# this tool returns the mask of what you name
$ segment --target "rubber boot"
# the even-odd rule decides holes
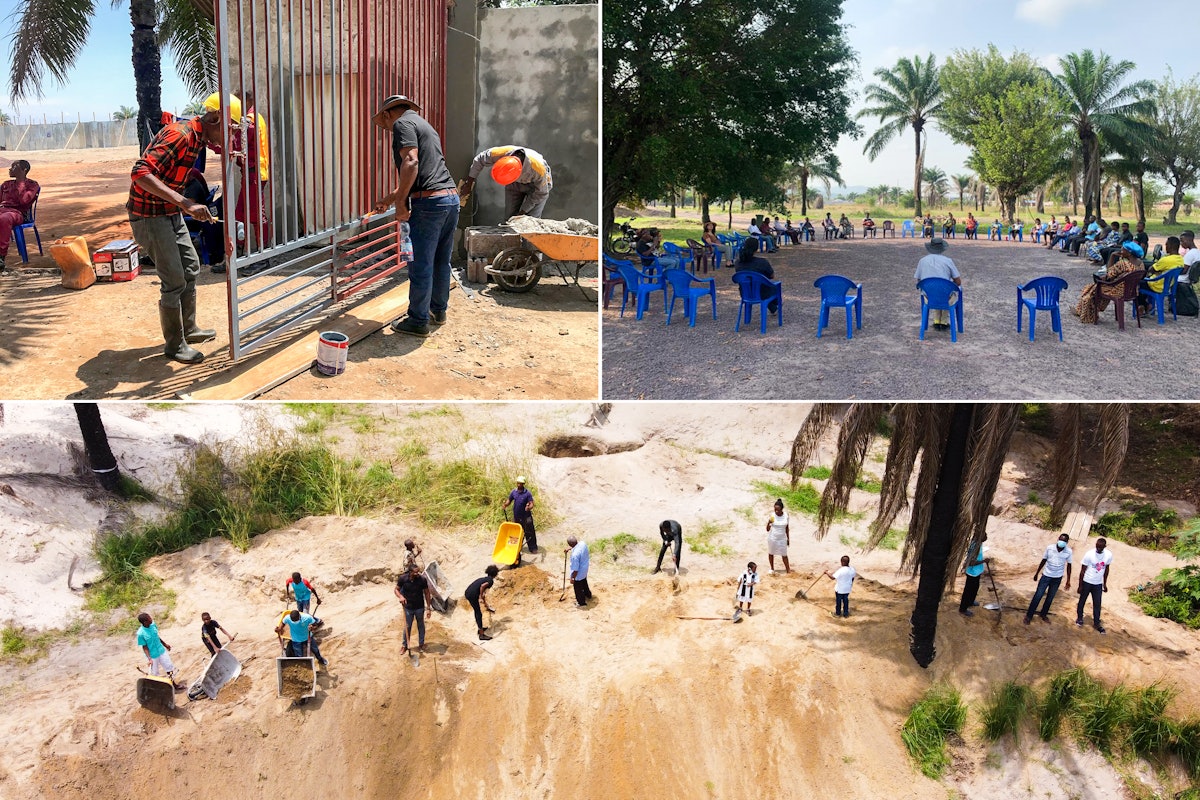
[[[217,333],[212,329],[198,329],[196,322],[197,300],[195,287],[193,286],[185,290],[181,297],[181,307],[185,340],[189,344],[199,343],[215,339]]]
[[[160,323],[165,342],[164,354],[169,358],[187,364],[200,363],[204,358],[203,353],[189,346],[184,340],[182,312],[180,308],[169,307],[160,303],[159,307],[160,317]]]

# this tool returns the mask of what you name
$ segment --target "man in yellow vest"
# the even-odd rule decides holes
[[[540,218],[553,185],[550,167],[543,156],[530,148],[513,145],[503,145],[484,150],[473,159],[468,176],[460,185],[460,195],[464,198],[471,192],[478,176],[483,169],[491,167],[503,158],[514,157],[521,162],[521,172],[516,179],[505,185],[505,203],[504,220],[519,214]]]

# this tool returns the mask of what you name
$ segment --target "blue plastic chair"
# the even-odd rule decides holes
[[[1059,300],[1059,295],[1068,285],[1066,281],[1056,276],[1046,276],[1035,279],[1017,287],[1017,333],[1021,332],[1022,320],[1022,311],[1027,308],[1029,313],[1029,341],[1035,341],[1035,331],[1036,311],[1050,311],[1052,322],[1052,330],[1058,334],[1059,340],[1063,340]],[[1032,291],[1035,296],[1031,299],[1023,296],[1025,291]]]
[[[905,220],[902,225],[901,239],[909,237],[916,238],[914,227],[912,220]]]
[[[615,261],[619,274],[625,282],[622,298],[622,304],[620,314],[623,318],[629,294],[635,294],[636,319],[641,320],[648,305],[649,294],[659,291],[663,292],[664,314],[667,310],[666,303],[666,285],[661,270],[656,274],[650,274],[644,271],[636,269],[630,262],[622,261]]]
[[[667,312],[666,325],[670,324],[676,300],[682,299],[684,303],[684,313],[688,316],[689,327],[695,327],[698,304],[698,300],[706,295],[711,296],[713,320],[717,320],[715,278],[701,279],[682,269],[667,269],[664,273],[666,281],[672,291]]]
[[[733,273],[732,280],[738,284],[741,298],[735,332],[739,331],[744,317],[745,324],[750,324],[753,306],[759,306],[761,320],[760,333],[765,334],[766,330],[768,311],[767,306],[774,300],[777,304],[778,326],[782,326],[782,286],[780,282],[770,280],[758,273],[747,270]]]
[[[36,213],[38,196],[36,196],[31,206],[28,220],[13,228],[13,236],[17,249],[23,263],[28,263],[28,255],[25,234],[26,229],[32,229],[38,246],[39,255],[44,255],[39,233],[36,226]],[[40,188],[37,193],[40,197]]]
[[[963,332],[963,298],[961,288],[948,278],[931,277],[922,280],[917,285],[921,298],[921,325],[919,338],[923,341],[928,325],[929,311],[939,309],[949,311],[950,329],[952,342],[957,342],[957,333]]]
[[[829,324],[829,314],[831,308],[841,308],[845,310],[846,318],[846,338],[852,340],[852,328],[856,327],[861,330],[862,298],[862,285],[842,276],[834,275],[826,275],[816,280],[813,285],[821,291],[821,304],[816,338],[821,338],[823,328]],[[851,324],[851,311],[852,307],[854,312],[854,325]]]
[[[1145,282],[1139,285],[1139,296],[1145,296],[1153,302],[1157,313],[1158,324],[1165,324],[1165,306],[1168,299],[1173,320],[1177,321],[1176,308],[1176,300],[1177,280],[1183,268],[1174,268],[1160,275],[1156,275],[1142,280],[1163,281],[1161,293],[1151,290]]]
[[[602,254],[606,275],[603,281],[603,288],[604,296],[603,307],[608,309],[614,289],[619,285],[624,290],[625,282],[619,271],[619,264],[624,263],[631,267],[633,266],[632,262],[616,259],[606,254]]]
[[[676,256],[679,260],[679,267],[694,272],[694,263],[693,254],[690,248],[683,248],[672,242],[663,242],[662,246],[665,253],[669,255]]]

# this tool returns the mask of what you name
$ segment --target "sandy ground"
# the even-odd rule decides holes
[[[717,320],[707,297],[701,301],[695,329],[688,327],[679,302],[671,325],[665,328],[662,295],[654,295],[641,323],[629,309],[620,317],[620,298],[603,312],[603,393],[607,399],[1012,399],[1016,400],[1193,399],[1200,380],[1200,367],[1176,355],[1189,347],[1200,324],[1196,318],[1167,319],[1165,326],[1147,318],[1139,330],[1127,314],[1128,330],[1118,331],[1111,305],[1096,326],[1083,326],[1067,310],[1092,278],[1087,261],[1026,243],[967,241],[959,237],[947,249],[963,275],[965,332],[952,345],[948,332],[930,331],[919,341],[920,303],[910,278],[925,249],[914,239],[818,241],[785,247],[768,257],[784,287],[783,327],[771,318],[765,335],[759,334],[759,316],[734,333],[739,295],[726,268],[716,274]],[[1070,287],[1063,293],[1063,343],[1052,334],[1048,314],[1038,314],[1035,342],[1015,327],[1015,287],[1043,274],[1063,277]],[[835,309],[821,339],[815,338],[820,296],[812,281],[833,272],[863,283],[862,326],[848,342],[843,314]],[[1138,364],[1138,375],[1171,375],[1171,380],[1131,378],[1131,363]]]
[[[510,797],[825,798],[830,797],[1109,798],[1125,796],[1120,776],[1104,759],[1063,742],[1047,748],[1027,734],[1019,746],[982,744],[974,712],[943,784],[916,774],[897,735],[910,704],[935,680],[952,680],[972,703],[1009,677],[1031,681],[1074,664],[1135,685],[1163,679],[1181,690],[1172,711],[1183,717],[1200,709],[1200,687],[1180,679],[1195,669],[1200,634],[1140,614],[1125,592],[1172,562],[1171,556],[1114,545],[1113,590],[1105,598],[1106,637],[1069,625],[1068,597],[1057,601],[1052,623],[1025,627],[1007,606],[1027,603],[1038,556],[1054,535],[1001,517],[990,520],[998,590],[1006,609],[966,619],[954,613],[954,595],[943,605],[936,661],[928,671],[916,667],[906,649],[915,583],[896,573],[897,551],[857,552],[864,521],[848,521],[817,542],[812,519],[792,514],[792,575],[766,575],[752,615],[741,624],[677,617],[729,615],[736,576],[750,557],[765,565],[763,522],[771,501],[752,484],[777,480],[805,406],[782,405],[617,404],[604,430],[582,428],[588,405],[466,405],[445,416],[403,406],[374,406],[387,429],[358,442],[369,453],[419,433],[436,452],[483,453],[529,473],[535,488],[559,519],[540,525],[541,554],[523,569],[503,572],[493,593],[492,642],[477,643],[471,612],[463,604],[429,623],[429,653],[418,662],[399,655],[399,610],[391,589],[405,536],[416,536],[460,591],[488,563],[493,533],[476,529],[421,530],[409,519],[311,518],[258,538],[245,555],[216,540],[155,561],[151,567],[177,595],[177,606],[161,629],[186,680],[196,675],[207,657],[198,640],[199,611],[206,610],[238,637],[229,649],[245,662],[244,674],[213,701],[186,702],[172,714],[154,714],[133,702],[139,657],[130,637],[92,634],[54,645],[47,660],[1,673],[0,794],[7,798],[159,798],[234,787],[238,797]],[[331,662],[314,700],[301,708],[276,697],[272,619],[283,608],[282,581],[295,568],[315,580],[324,601],[322,650]],[[560,600],[563,540],[572,532],[594,542],[620,532],[633,533],[641,541],[617,559],[594,553],[590,580],[597,599],[586,611]],[[676,517],[689,537],[705,522],[718,526],[719,553],[702,555],[685,546],[682,574],[651,576],[658,520]],[[111,429],[161,416],[189,438],[203,439],[220,414],[107,406]],[[807,601],[795,597],[846,552],[862,576],[851,595],[852,618],[831,620],[832,582],[817,579]],[[1028,440],[1007,467],[997,504],[1010,503],[1047,453],[1045,445]],[[595,436],[594,449],[620,451],[585,459],[534,456],[538,443],[557,433]],[[64,423],[17,405],[6,422],[31,430]],[[868,509],[873,496],[855,493],[851,508]],[[835,440],[829,439],[819,459],[828,465]],[[61,494],[46,511],[71,506]],[[78,520],[77,537],[95,533]]]
[[[597,397],[599,378],[595,270],[582,280],[584,291],[547,276],[530,294],[511,294],[477,284],[474,299],[453,289],[447,324],[426,340],[396,335],[386,328],[350,348],[348,371],[332,380],[312,369],[264,396],[268,399],[583,399]],[[98,283],[83,292],[62,289],[53,259],[32,253],[29,265],[21,265],[13,249],[9,269],[0,279],[0,302],[7,311],[0,323],[0,381],[10,388],[4,395],[11,399],[123,399],[172,397],[229,366],[226,277],[204,270],[197,281],[201,324],[217,329],[218,339],[198,346],[210,358],[200,366],[187,366],[164,359],[156,309],[159,282],[152,270],[129,283]],[[86,235],[93,250],[113,240],[132,238],[123,207],[127,198],[129,169],[136,157],[136,147],[4,154],[8,158],[25,157],[33,163],[32,177],[44,186],[39,205],[39,229],[44,245],[68,235]],[[219,182],[219,164],[210,158],[209,183]]]

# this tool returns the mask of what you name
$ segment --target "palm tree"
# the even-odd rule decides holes
[[[173,53],[180,75],[193,95],[207,94],[216,88],[216,52],[211,1],[197,0],[128,0],[132,27],[132,55],[136,91],[139,142],[143,150],[161,126],[161,43]],[[87,41],[95,5],[92,0],[17,0],[10,49],[12,54],[10,72],[11,98],[14,102],[44,94],[47,73],[60,84],[64,82]]]
[[[118,489],[121,479],[119,467],[111,449],[101,416],[100,409],[96,403],[75,403],[74,405],[89,464],[96,479],[104,489],[113,493]]]
[[[954,190],[959,194],[960,204],[960,213],[965,210],[965,203],[964,198],[966,193],[970,191],[972,184],[975,179],[973,175],[969,174],[958,174],[950,177],[951,185]]]
[[[939,201],[943,198],[948,188],[947,177],[946,173],[940,167],[930,167],[922,170],[922,180],[928,185],[929,193],[928,195],[930,208],[935,207]]]
[[[1127,76],[1137,67],[1127,59],[1116,63],[1103,51],[1098,56],[1088,48],[1081,53],[1073,53],[1059,59],[1060,74],[1049,76],[1067,102],[1070,120],[1079,140],[1084,180],[1083,191],[1085,216],[1099,211],[1101,186],[1100,174],[1101,158],[1101,137],[1120,136],[1131,138],[1148,135],[1147,127],[1134,118],[1152,112],[1155,103],[1147,98],[1153,89],[1153,82],[1144,80],[1122,85]]]
[[[909,503],[908,488],[915,468],[917,472],[910,522],[902,553],[902,568],[920,576],[912,621],[910,651],[919,665],[926,668],[936,656],[934,644],[939,603],[955,572],[950,566],[960,564],[972,542],[978,541],[985,530],[990,506],[1019,416],[1019,406],[1011,404],[883,404],[861,403],[850,406],[843,417],[838,436],[838,452],[820,502],[816,537],[823,538],[835,518],[845,511],[868,449],[882,419],[890,414],[893,424],[876,518],[871,524],[867,548],[873,548],[885,537],[899,513]],[[1051,517],[1059,521],[1077,484],[1083,444],[1094,439],[1083,435],[1083,408],[1078,404],[1065,404],[1057,408],[1058,435],[1051,461],[1054,489]],[[1096,503],[1114,486],[1128,446],[1130,409],[1122,403],[1102,407],[1097,424],[1103,459]],[[822,437],[835,422],[837,404],[816,404],[794,439],[790,464],[794,487]]]
[[[122,121],[136,118],[138,114],[138,109],[129,106],[121,105],[118,111],[112,113],[113,120]]]
[[[808,155],[801,156],[791,167],[799,186],[799,193],[802,205],[801,216],[807,215],[808,211],[809,197],[808,183],[811,178],[821,181],[825,188],[825,194],[829,195],[832,188],[831,181],[836,181],[839,186],[844,185],[844,181],[839,174],[840,168],[840,161],[837,156],[832,153],[826,153],[815,157]]]
[[[7,112],[0,110],[0,126],[5,126],[11,124],[11,119]]]
[[[869,104],[855,117],[877,116],[881,125],[867,140],[863,151],[873,161],[886,146],[911,126],[914,134],[915,154],[913,190],[916,216],[921,216],[921,172],[923,164],[925,128],[940,113],[942,94],[934,55],[930,54],[924,62],[918,57],[900,58],[892,69],[877,68],[873,74],[881,83],[867,85],[865,92]]]

